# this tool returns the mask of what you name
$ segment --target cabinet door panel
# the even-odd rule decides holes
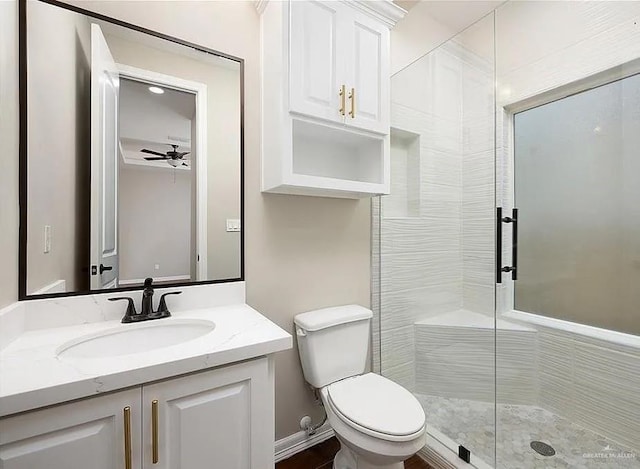
[[[349,61],[348,66],[351,86],[355,89],[355,117],[348,115],[346,121],[348,125],[387,134],[389,130],[389,82],[390,78],[389,65],[389,52],[388,48],[389,34],[387,27],[363,15],[355,13],[352,17],[351,25],[350,43],[346,49],[349,55]],[[348,99],[348,111],[352,110],[353,103]]]
[[[140,450],[139,441],[141,417],[139,410],[140,402],[140,389],[100,397],[8,418],[0,421],[0,466],[4,469],[79,469],[83,468],[102,469],[124,469],[124,407],[129,406],[131,410],[132,450],[132,469],[140,468]]]
[[[143,401],[145,408],[143,423],[144,467],[151,469],[254,469],[270,467],[268,460],[273,458],[273,404],[268,386],[266,358],[143,387]],[[152,464],[152,437],[151,402],[159,400],[158,426],[159,430],[159,459],[157,464]]]
[[[343,117],[339,111],[340,105],[339,90],[341,85],[347,83],[338,83],[343,73],[343,60],[338,45],[338,36],[340,32],[341,12],[346,8],[337,2],[321,2],[313,0],[290,2],[291,27],[290,44],[290,111],[342,123]]]

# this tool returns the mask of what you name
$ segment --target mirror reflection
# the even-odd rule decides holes
[[[27,1],[27,134],[26,159],[27,181],[26,245],[26,295],[60,293],[138,286],[149,276],[159,283],[239,279],[241,274],[241,62],[38,1]]]

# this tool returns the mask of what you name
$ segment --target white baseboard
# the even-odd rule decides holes
[[[323,426],[319,428],[315,435],[308,437],[305,431],[300,431],[282,439],[276,441],[275,446],[275,461],[278,462],[288,458],[302,451],[326,440],[334,436],[334,431],[326,421]]]
[[[480,460],[476,456],[474,464],[469,464],[461,460],[453,449],[454,442],[437,430],[432,428],[428,428],[427,439],[427,444],[416,454],[422,459],[428,463],[436,469],[491,469],[491,466]],[[308,438],[305,431],[300,431],[282,439],[276,441],[275,446],[275,462],[279,462],[326,440],[334,436],[334,432],[327,422],[314,435]],[[431,433],[435,433],[437,437]]]

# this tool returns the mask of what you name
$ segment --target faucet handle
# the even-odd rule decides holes
[[[182,293],[182,291],[173,291],[175,292],[170,292],[162,294],[160,300],[158,308],[157,313],[162,314],[162,317],[167,317],[171,316],[171,314],[167,307],[165,297],[169,295],[178,295]]]
[[[108,301],[114,301],[127,300],[128,304],[125,314],[126,315],[122,318],[122,322],[125,323],[133,322],[135,317],[137,316],[137,313],[133,299],[129,297],[117,297],[113,298],[109,298]]]

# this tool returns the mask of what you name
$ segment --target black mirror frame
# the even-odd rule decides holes
[[[19,234],[18,301],[38,299],[64,297],[116,292],[143,290],[143,286],[44,294],[27,294],[27,287],[27,156],[27,9],[27,0],[19,0],[18,7],[19,39],[19,181]],[[192,48],[202,52],[237,62],[240,67],[240,219],[241,223],[240,240],[240,277],[236,278],[169,283],[161,286],[166,288],[194,285],[226,283],[244,281],[245,275],[245,230],[244,157],[244,99],[245,95],[244,82],[244,59],[211,49],[136,25],[103,15],[55,0],[34,0],[55,6],[99,20],[113,24]]]

